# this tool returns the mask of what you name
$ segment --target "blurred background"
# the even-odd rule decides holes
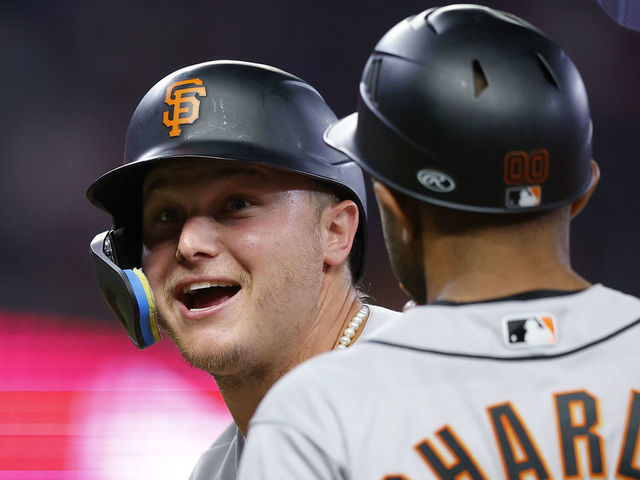
[[[225,1],[221,0],[155,1],[0,0],[0,250],[0,479],[185,479],[199,455],[230,420],[213,379],[186,366],[168,340],[141,353],[132,345],[97,291],[87,249],[94,235],[110,226],[110,218],[86,202],[85,190],[94,179],[122,162],[124,139],[129,119],[142,96],[160,79],[178,68],[208,60],[235,59],[271,64],[299,76],[315,86],[340,118],[355,109],[358,78],[371,50],[381,35],[401,19],[427,8],[456,2],[424,0]],[[594,130],[594,156],[602,170],[601,183],[588,208],[576,218],[572,232],[572,259],[575,269],[590,280],[640,296],[640,252],[639,248],[640,174],[640,32],[640,0],[486,0],[482,4],[515,13],[539,27],[563,47],[582,72],[590,97]],[[363,286],[374,302],[399,310],[406,300],[392,274],[384,250],[376,207],[371,201],[369,249]]]

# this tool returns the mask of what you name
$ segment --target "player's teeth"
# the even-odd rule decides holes
[[[191,293],[195,291],[212,287],[224,287],[233,286],[233,284],[226,282],[214,282],[206,281],[204,282],[199,282],[188,285],[183,289],[183,293]]]
[[[211,282],[198,282],[200,283],[196,283],[186,286],[184,290],[184,293],[189,293],[187,292],[203,289],[208,288],[212,286]]]

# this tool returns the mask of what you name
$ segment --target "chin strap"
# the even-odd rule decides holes
[[[128,335],[138,348],[143,349],[159,341],[161,336],[158,326],[157,311],[153,294],[147,278],[140,268],[122,269],[118,264],[118,257],[114,232],[110,230],[96,235],[90,245],[91,257],[101,294],[127,331]]]

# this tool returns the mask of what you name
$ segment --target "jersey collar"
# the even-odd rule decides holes
[[[556,290],[539,289],[519,293],[506,296],[476,301],[466,302],[458,302],[446,300],[440,300],[432,302],[428,305],[449,306],[459,306],[491,303],[495,302],[512,301],[532,300],[546,298],[565,296],[571,295],[585,291],[587,289],[567,290]]]

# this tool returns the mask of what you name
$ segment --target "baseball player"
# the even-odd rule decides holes
[[[423,11],[394,26],[378,43],[363,72],[358,111],[329,128],[325,140],[353,158],[377,180],[374,185],[383,220],[385,237],[395,273],[418,305],[344,354],[315,358],[290,373],[270,391],[252,419],[239,479],[477,479],[640,478],[640,300],[600,285],[591,285],[571,269],[569,261],[569,220],[583,208],[598,181],[598,170],[591,158],[592,128],[585,89],[578,71],[566,54],[539,30],[513,15],[474,5],[455,5]]]
[[[159,341],[161,329],[168,334],[191,365],[212,374],[235,421],[200,459],[192,474],[193,479],[235,479],[248,422],[263,395],[279,377],[306,358],[334,349],[345,349],[360,336],[396,313],[363,303],[353,283],[361,276],[366,230],[366,199],[362,171],[352,160],[324,144],[321,133],[336,118],[315,89],[297,77],[266,65],[229,61],[215,61],[183,68],[162,79],[144,97],[131,118],[126,141],[125,164],[96,180],[88,190],[89,200],[113,216],[113,228],[96,236],[90,245],[100,291],[140,349]]]

